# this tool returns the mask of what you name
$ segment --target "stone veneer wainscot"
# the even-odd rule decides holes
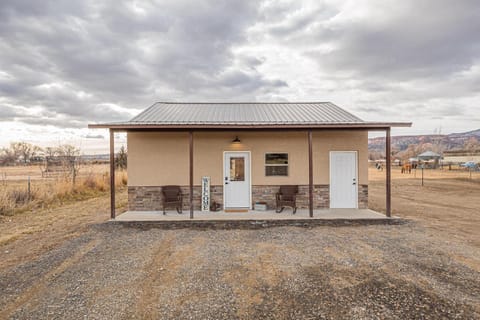
[[[128,186],[128,209],[131,211],[163,211],[162,202],[161,186]],[[279,191],[279,186],[265,185],[252,185],[252,203],[259,202],[266,202],[269,209],[275,209],[275,194]],[[329,185],[314,185],[314,209],[324,209],[329,208]],[[299,192],[297,196],[297,207],[303,209],[309,208],[308,185],[299,185]],[[358,192],[358,209],[364,209],[368,208],[368,185],[359,185]],[[210,196],[212,201],[223,204],[223,186],[219,185],[212,185],[210,189],[211,191]],[[201,186],[194,186],[193,191],[193,196],[194,210],[200,210],[201,196]],[[183,197],[183,210],[189,211],[189,186],[181,186]],[[174,209],[168,209],[169,211]]]

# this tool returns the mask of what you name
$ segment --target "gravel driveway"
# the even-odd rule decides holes
[[[465,243],[447,243],[425,231],[419,224],[411,223],[398,226],[321,227],[311,228],[286,227],[257,230],[171,230],[130,228],[106,224],[93,225],[88,231],[41,256],[38,260],[0,272],[0,318],[27,319],[128,319],[133,318],[150,319],[433,319],[480,319],[480,275],[478,267],[479,251]]]

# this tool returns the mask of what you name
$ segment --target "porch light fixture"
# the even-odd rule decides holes
[[[237,135],[233,141],[232,139],[232,143],[237,144],[241,143],[241,141]]]

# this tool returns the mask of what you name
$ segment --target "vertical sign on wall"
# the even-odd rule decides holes
[[[201,185],[202,189],[201,200],[201,211],[209,211],[210,209],[210,177],[202,177],[202,181]]]

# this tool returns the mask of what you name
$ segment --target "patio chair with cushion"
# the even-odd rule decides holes
[[[183,197],[181,190],[179,186],[163,186],[162,188],[163,200],[163,213],[165,216],[166,212],[166,208],[169,207],[175,207],[178,213],[180,214],[182,213]]]
[[[296,185],[282,185],[284,186],[280,186],[280,189],[278,193],[276,193],[276,212],[278,213],[282,212],[285,207],[291,207],[293,210],[293,214],[295,214],[297,209],[296,204],[296,196],[298,192],[298,186]]]

